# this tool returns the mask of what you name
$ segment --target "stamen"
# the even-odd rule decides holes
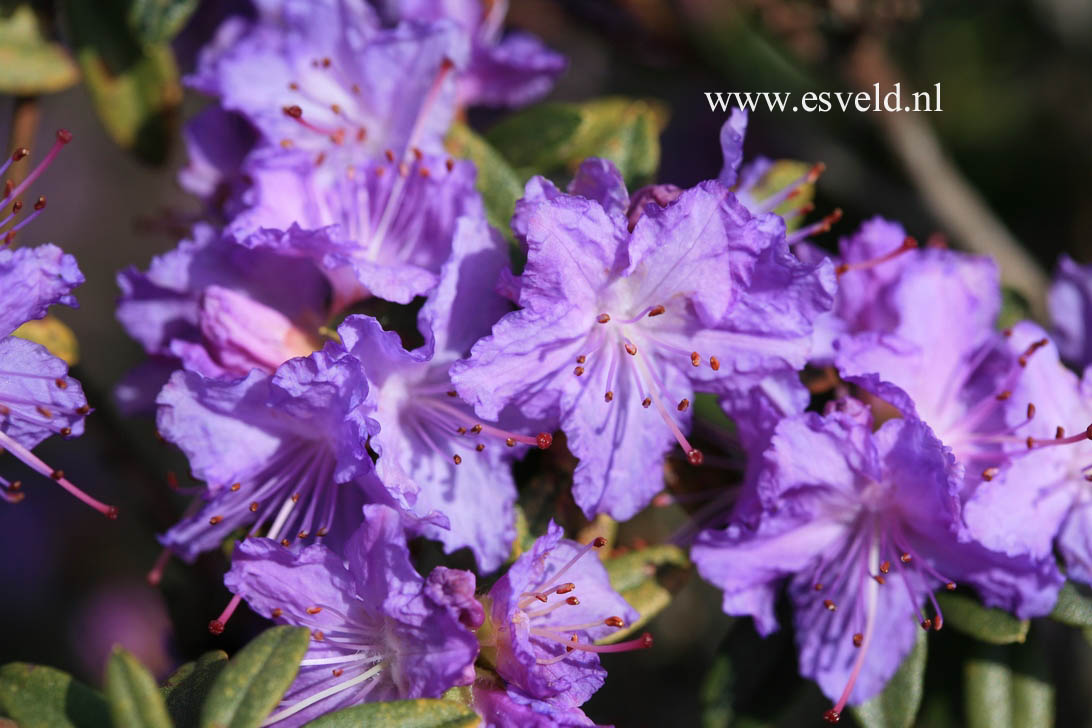
[[[293,715],[328,697],[360,684],[377,675],[384,668],[384,663],[379,663],[360,675],[319,692],[315,693],[287,708],[267,718],[261,725],[264,728]]]
[[[220,615],[215,619],[209,622],[208,627],[209,632],[214,635],[219,635],[223,633],[227,623],[239,605],[242,599],[241,595],[234,595]]]
[[[49,166],[59,153],[61,149],[72,140],[72,134],[64,128],[56,132],[56,140],[50,150],[42,160],[16,188],[10,189],[6,187],[4,194],[0,197],[0,201],[12,198],[16,198],[35,181]],[[19,149],[12,156],[12,161],[18,161],[14,156],[25,150]]]
[[[0,431],[0,448],[6,450],[37,472],[56,481],[60,486],[78,499],[111,519],[116,519],[118,514],[117,507],[103,503],[92,497],[65,478],[63,472],[52,468],[26,448],[2,431]]]
[[[850,263],[841,263],[836,268],[836,274],[840,276],[851,271],[856,271],[870,269],[896,258],[904,253],[917,248],[918,244],[917,240],[913,237],[907,236],[897,248],[881,256],[865,261]]]

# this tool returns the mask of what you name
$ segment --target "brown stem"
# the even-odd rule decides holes
[[[21,147],[33,150],[33,144],[41,114],[36,96],[17,96],[14,101],[14,107],[12,115],[12,124],[7,153]],[[18,185],[29,171],[31,167],[29,158],[20,164],[14,165],[10,168],[13,183]]]

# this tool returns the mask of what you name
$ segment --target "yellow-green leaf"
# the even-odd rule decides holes
[[[37,16],[28,4],[19,4],[7,17],[0,15],[0,93],[15,95],[36,95],[61,91],[75,84],[79,79],[79,72],[76,64],[62,45],[47,38]]]
[[[1030,624],[1028,620],[1022,620],[1000,609],[985,607],[972,597],[961,593],[943,593],[936,596],[942,611],[945,627],[952,627],[981,641],[993,644],[1006,644],[1023,642],[1026,638]]]
[[[111,722],[107,703],[100,693],[74,679],[70,675],[54,668],[26,663],[10,663],[0,668],[0,712],[16,721],[20,728],[110,728]]]
[[[311,637],[310,631],[305,628],[277,626],[265,631],[239,652],[218,675],[210,690],[199,720],[199,728],[257,728],[277,705],[297,674],[300,662],[308,647]]]
[[[674,545],[664,544],[633,551],[607,560],[605,564],[613,588],[641,615],[636,621],[615,632],[599,642],[608,643],[620,641],[643,627],[670,603],[675,590],[681,586],[680,571],[689,568],[689,562],[684,552]],[[676,584],[669,583],[674,577]]]
[[[161,689],[167,708],[176,728],[197,728],[200,712],[213,683],[228,661],[228,655],[220,650],[205,653],[195,661],[185,664],[169,677]]]
[[[105,693],[114,725],[129,728],[171,728],[172,722],[168,715],[165,703],[152,675],[132,654],[119,647],[115,647],[106,667]]]
[[[464,124],[454,123],[446,141],[447,150],[454,156],[472,161],[477,168],[476,186],[482,197],[489,223],[511,240],[510,223],[516,201],[523,195],[523,187],[521,181],[509,164],[489,143]]]
[[[75,335],[69,327],[52,315],[48,315],[41,319],[28,321],[13,332],[15,336],[40,344],[71,367],[78,362],[79,355],[78,342]]]
[[[918,630],[915,646],[880,694],[853,709],[854,716],[864,728],[909,728],[913,725],[922,701],[924,689],[924,678],[927,654],[927,637],[924,630]]]
[[[420,699],[389,702],[367,703],[322,716],[306,724],[303,728],[359,728],[365,726],[388,726],[400,728],[472,728],[481,724],[480,718],[473,710],[455,701],[432,699]]]
[[[1055,606],[1050,614],[1051,618],[1066,625],[1079,628],[1092,628],[1092,598],[1081,593],[1073,582],[1067,581],[1061,589]]]

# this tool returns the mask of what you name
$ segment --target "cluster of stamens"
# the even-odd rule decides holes
[[[603,645],[581,642],[579,633],[605,626],[620,630],[626,626],[625,622],[620,616],[611,616],[591,622],[567,625],[535,624],[536,621],[568,606],[578,606],[581,602],[577,594],[578,586],[573,582],[561,581],[562,577],[582,558],[594,550],[603,548],[606,544],[606,538],[598,537],[585,546],[554,574],[530,591],[521,594],[513,621],[526,623],[530,635],[544,641],[562,645],[565,649],[559,654],[536,658],[536,662],[541,665],[555,664],[564,660],[574,651],[601,653],[622,652],[652,647],[653,638],[648,632],[635,639],[610,645]],[[536,604],[547,605],[537,609],[527,611]],[[551,604],[551,597],[560,597]]]

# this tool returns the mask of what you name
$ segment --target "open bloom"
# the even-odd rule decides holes
[[[819,416],[811,412],[786,419],[776,428],[757,487],[763,513],[754,527],[741,523],[701,534],[691,553],[702,575],[724,591],[723,608],[728,614],[753,616],[758,631],[765,635],[777,628],[774,606],[780,584],[786,581],[796,611],[794,620],[802,675],[813,678],[836,704],[826,717],[835,722],[847,703],[859,704],[879,691],[914,645],[915,621],[926,629],[939,629],[944,621],[933,594],[937,588],[955,589],[957,581],[974,585],[987,604],[1002,607],[1024,618],[1050,611],[1061,581],[1053,567],[1045,562],[993,552],[971,538],[960,517],[960,480],[954,459],[923,422],[910,418],[888,420],[874,433],[868,409],[857,406]],[[922,608],[928,600],[933,606],[933,617]]]
[[[444,0],[374,0],[385,22],[393,23],[404,20],[431,22],[441,19],[450,19],[469,40],[470,62],[457,75],[458,105],[519,106],[531,103],[546,95],[567,65],[564,57],[544,46],[540,40],[531,34],[515,31],[503,34],[503,24],[509,4],[508,0],[458,0],[451,2]]]
[[[651,647],[652,639],[647,633],[629,642],[598,646],[594,643],[637,619],[638,613],[611,587],[606,571],[594,552],[607,543],[600,537],[585,546],[563,538],[563,529],[551,521],[546,534],[537,540],[530,551],[522,555],[490,590],[487,600],[487,617],[482,632],[483,657],[507,683],[509,696],[518,703],[538,706],[536,712],[565,711],[581,706],[603,683],[607,671],[600,665],[598,654]]]
[[[159,395],[158,428],[164,438],[180,447],[188,456],[193,475],[207,484],[200,509],[170,529],[160,540],[188,561],[220,544],[231,532],[243,526],[286,544],[299,540],[327,537],[348,516],[350,520],[340,538],[357,526],[350,517],[360,505],[372,464],[364,443],[378,428],[366,407],[368,388],[358,361],[332,343],[309,357],[288,360],[271,375],[256,370],[240,380],[213,380],[189,371],[176,372]]]
[[[72,137],[66,130],[57,132],[56,142],[37,167],[17,187],[9,180],[0,191],[0,202],[5,208],[0,214],[0,452],[7,451],[37,472],[52,479],[80,500],[111,518],[116,518],[117,509],[92,498],[69,481],[61,470],[52,468],[30,451],[49,436],[73,437],[82,434],[86,417],[91,411],[79,382],[68,375],[68,365],[41,345],[12,335],[25,321],[43,318],[51,305],[59,303],[75,307],[77,303],[71,291],[85,281],[74,258],[51,244],[14,250],[10,247],[17,233],[42,213],[47,204],[43,196],[24,210],[23,193],[42,173]],[[0,477],[0,499],[15,503],[23,498],[20,481]],[[0,176],[11,166],[27,158],[28,150],[18,149],[0,165]]]
[[[299,674],[276,712],[262,724],[288,728],[303,724],[323,714],[364,702],[439,697],[446,689],[471,682],[478,645],[471,630],[478,625],[459,621],[466,586],[472,596],[475,582],[472,573],[443,570],[438,580],[424,581],[410,562],[398,513],[384,506],[372,505],[363,508],[363,523],[345,543],[345,558],[318,543],[294,552],[268,539],[249,538],[238,545],[225,581],[229,589],[242,596],[257,613],[282,623],[311,628],[313,641],[302,662]],[[453,591],[443,588],[442,584],[459,584]]]
[[[224,109],[241,114],[262,134],[265,145],[299,149],[310,153],[315,160],[376,157],[388,148],[401,154],[411,146],[438,153],[454,110],[454,63],[466,60],[466,40],[450,22],[399,25],[388,30],[381,27],[371,7],[361,0],[259,0],[257,20],[230,17],[202,53],[196,71],[187,80],[192,87],[218,98]]]
[[[246,208],[228,226],[229,233],[248,247],[272,249],[281,254],[310,258],[328,275],[335,294],[334,308],[338,310],[369,295],[404,304],[432,290],[437,282],[440,268],[450,254],[456,219],[463,215],[483,216],[481,199],[474,188],[475,167],[470,163],[419,151],[403,162],[389,149],[386,156],[337,169],[314,165],[306,156],[291,154],[268,155],[254,161],[248,170],[254,184],[242,198]]]
[[[505,300],[490,290],[508,259],[504,243],[481,218],[461,218],[451,259],[444,267],[438,287],[420,312],[419,325],[427,343],[408,352],[395,332],[384,330],[376,319],[361,315],[348,317],[338,331],[344,346],[361,361],[370,386],[369,397],[382,430],[372,436],[369,446],[378,454],[376,475],[398,499],[418,514],[442,513],[448,522],[443,525],[422,521],[419,532],[442,542],[447,552],[469,546],[483,571],[495,570],[509,554],[515,533],[515,485],[511,471],[512,460],[531,446],[548,447],[552,438],[546,433],[531,436],[513,431],[512,417],[502,416],[502,423],[481,420],[453,391],[448,370],[509,308]]]
[[[147,406],[168,377],[179,365],[209,377],[238,378],[256,369],[270,374],[291,357],[305,356],[320,347],[316,331],[326,320],[330,287],[321,272],[308,262],[267,250],[251,250],[230,240],[208,225],[195,225],[191,239],[153,260],[146,273],[131,267],[118,274],[117,282],[122,292],[116,313],[120,322],[153,358],[130,377],[118,391],[123,403],[132,410]]]
[[[618,519],[630,518],[662,488],[662,461],[674,439],[694,464],[703,457],[686,439],[693,391],[722,392],[730,388],[745,389],[770,374],[789,373],[803,366],[809,353],[812,320],[831,303],[834,273],[830,264],[803,265],[787,250],[782,219],[772,215],[753,217],[722,184],[710,181],[687,191],[665,207],[650,204],[631,232],[625,216],[629,198],[617,169],[604,160],[583,163],[566,195],[545,179],[533,178],[517,208],[512,227],[528,247],[528,264],[516,283],[521,310],[505,315],[475,347],[469,360],[455,364],[451,374],[459,393],[474,404],[479,415],[491,419],[510,404],[532,419],[558,419],[579,462],[574,477],[574,497],[586,514],[607,513]]]

